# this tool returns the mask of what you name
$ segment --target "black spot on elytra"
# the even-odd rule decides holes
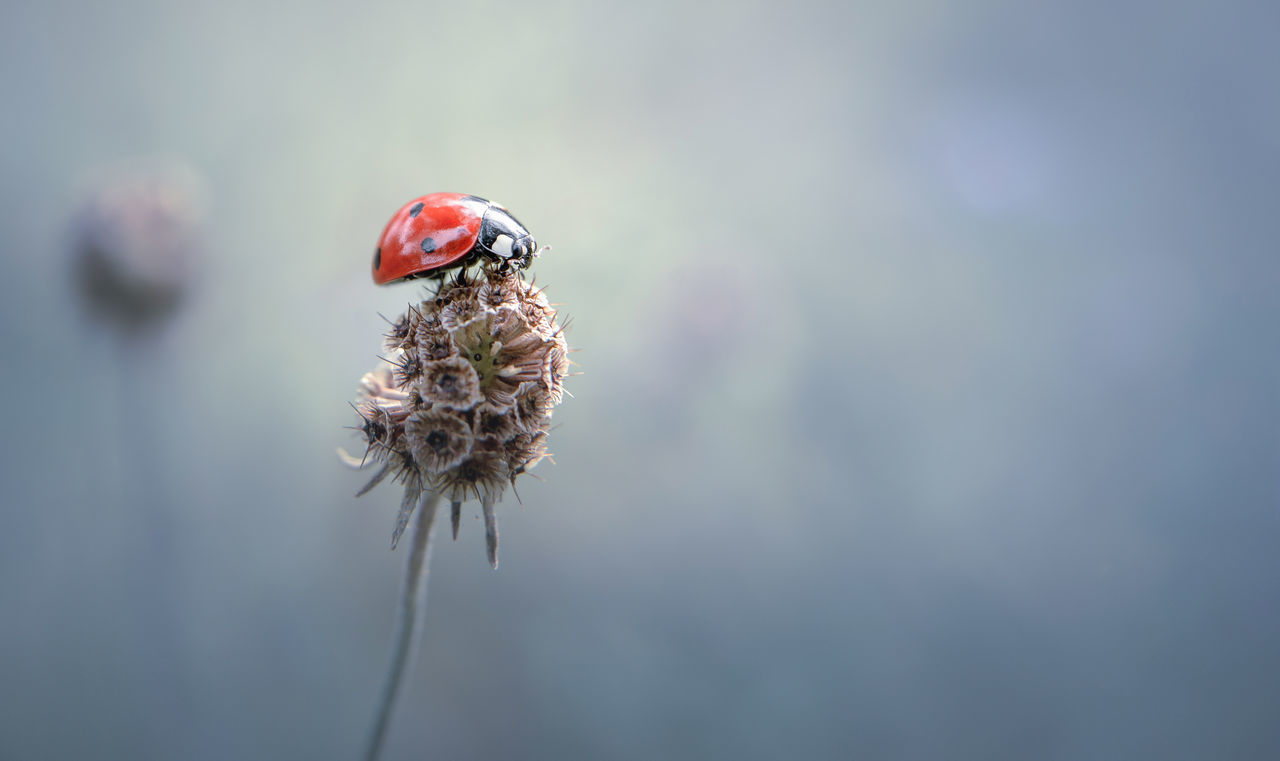
[[[374,261],[374,269],[376,270],[380,269],[381,263],[381,251],[380,247],[376,249]]]
[[[436,250],[436,244],[432,237],[427,237],[422,240],[421,245],[423,252],[430,253]]]
[[[417,202],[410,210],[410,214],[411,218],[415,218],[421,212],[425,205],[421,202]]]

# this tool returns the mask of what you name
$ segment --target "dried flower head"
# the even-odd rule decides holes
[[[364,376],[356,405],[367,447],[364,458],[354,462],[379,469],[361,494],[391,475],[405,486],[405,495],[392,539],[394,548],[422,494],[431,493],[452,503],[455,539],[461,502],[474,498],[482,502],[490,563],[497,568],[497,525],[494,507],[508,485],[546,456],[546,440],[553,408],[561,399],[568,362],[563,330],[543,292],[516,274],[484,269],[470,280],[463,276],[443,284],[434,295],[392,321],[386,339],[388,365]]]

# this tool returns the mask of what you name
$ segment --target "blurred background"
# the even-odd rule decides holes
[[[389,214],[414,195],[449,189],[501,200],[553,250],[534,269],[568,316],[580,366],[550,442],[556,456],[502,503],[502,569],[488,569],[476,504],[468,505],[459,542],[438,536],[423,645],[386,749],[386,759],[1134,759],[1262,758],[1280,753],[1279,387],[1280,119],[1273,32],[1280,15],[1265,2],[701,3],[65,2],[7,3],[0,38],[0,384],[5,400],[0,522],[0,759],[352,759],[359,755],[386,665],[404,553],[387,551],[399,492],[386,486],[355,500],[363,476],[341,468],[334,447],[358,448],[349,401],[381,349],[381,331],[422,289],[371,285],[369,257]],[[155,162],[185,167],[201,189],[188,287],[167,320],[128,330],[83,307],[76,213],[104,175]]]

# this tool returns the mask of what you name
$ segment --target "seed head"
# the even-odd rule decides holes
[[[419,494],[431,490],[455,504],[474,498],[484,503],[488,547],[492,564],[497,565],[497,527],[492,508],[515,478],[547,456],[546,443],[553,408],[562,398],[568,351],[557,316],[542,291],[525,282],[518,273],[501,274],[491,269],[443,283],[435,294],[394,320],[386,338],[387,365],[363,377],[356,407],[367,448],[364,462],[382,465],[366,490],[392,473],[407,489],[392,541],[403,531]]]

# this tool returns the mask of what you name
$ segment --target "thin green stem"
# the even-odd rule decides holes
[[[403,678],[408,669],[420,637],[426,606],[426,596],[429,561],[439,495],[436,491],[428,491],[422,495],[408,558],[397,621],[391,662],[365,756],[366,761],[376,761],[380,754],[389,724],[401,689]]]

